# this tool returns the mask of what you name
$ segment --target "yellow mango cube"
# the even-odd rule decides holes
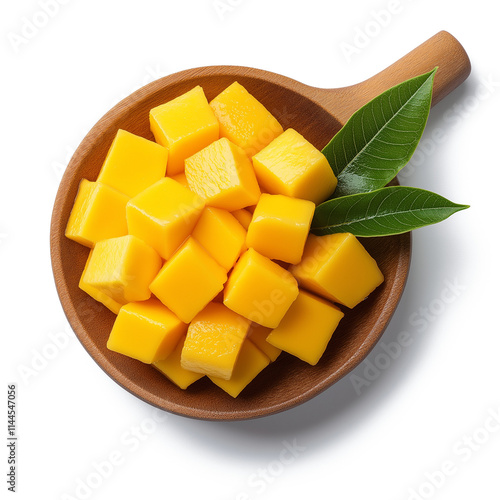
[[[271,328],[277,327],[288,309],[296,298],[298,293],[297,282],[287,270],[250,248],[240,257],[231,274],[224,290],[224,303],[227,307],[253,322]]]
[[[149,286],[161,267],[162,261],[156,251],[140,239],[132,235],[128,235],[97,242],[95,246],[82,279],[83,285],[94,288],[107,295],[115,301],[122,304],[129,302],[148,300],[151,294]]]
[[[163,259],[168,259],[189,235],[195,226],[204,208],[204,201],[198,196],[171,178],[165,177],[148,188],[130,200],[126,208],[126,214],[129,233],[134,235],[143,240],[155,249]]]
[[[270,359],[254,344],[248,340],[245,340],[242,345],[231,376],[229,380],[214,376],[210,376],[211,381],[235,399],[247,385],[270,363]]]
[[[363,300],[385,280],[375,260],[369,254],[356,237],[349,233],[340,233],[324,236],[310,235],[306,243],[302,260],[298,265],[292,266],[290,270],[301,286],[328,299],[352,308]]]
[[[167,169],[167,175],[176,175],[184,170],[184,160],[219,138],[219,124],[207,100],[203,90],[200,86],[196,87],[182,95],[168,102],[150,110],[150,126],[155,138],[156,142],[168,148],[169,154]]]
[[[85,282],[83,278],[89,263],[92,256],[93,250],[91,250],[88,258],[86,262],[85,267],[80,278],[79,284],[79,288],[85,292],[95,300],[100,302],[115,314],[119,314],[118,313],[123,304],[118,302],[106,294],[102,292],[96,288]]]
[[[154,362],[153,366],[181,389],[185,389],[205,375],[184,369],[181,365],[181,355],[185,339],[185,336],[183,336],[172,353],[165,359]]]
[[[249,226],[246,241],[247,246],[253,248],[261,254],[271,259],[275,259],[285,262],[295,264],[300,262],[314,213],[315,207],[313,202],[281,195],[273,195],[262,193],[253,215],[252,221]]]
[[[282,126],[270,112],[238,82],[234,82],[211,101],[210,104],[220,124],[220,136],[225,137],[243,149],[250,158],[283,132]]]
[[[185,187],[189,189],[189,187],[186,176],[184,171],[180,173],[172,176],[171,177],[171,178]]]
[[[168,154],[167,148],[141,137],[120,129],[117,133],[103,164],[97,180],[112,187],[131,198],[160,179],[165,176]]]
[[[252,213],[245,209],[240,209],[235,211],[231,212],[232,214],[238,221],[243,227],[246,231],[248,228],[252,219]]]
[[[225,209],[229,211],[234,211],[256,203],[260,196],[260,189],[251,162],[241,148],[232,143],[227,138],[223,138],[214,142],[185,161],[185,172],[190,189],[204,199],[207,205]]]
[[[233,267],[242,250],[246,236],[246,231],[232,214],[225,210],[212,207],[206,207],[203,212],[195,228],[191,234],[224,269],[228,271]]]
[[[149,364],[164,359],[170,355],[187,329],[187,325],[182,322],[158,300],[153,297],[146,301],[126,304],[120,309],[107,342],[108,349]]]
[[[259,183],[264,191],[273,194],[281,194],[311,201],[318,204],[328,198],[335,190],[337,183],[337,179],[325,156],[301,135],[293,129],[288,129],[267,146],[253,157],[253,164]]]
[[[316,365],[323,354],[335,330],[344,314],[340,309],[333,304],[300,289],[298,296],[284,317],[279,326],[268,335],[267,340],[270,344],[291,354],[312,365]]]
[[[252,213],[248,209],[240,209],[230,213],[237,219],[246,231],[248,231],[248,228],[252,219]],[[248,248],[245,237],[245,241],[242,248],[241,253],[244,253]]]
[[[125,209],[129,197],[113,188],[99,182],[92,182],[82,178],[67,225],[65,234],[68,238],[92,249],[96,242],[105,239],[127,235],[127,227]]]
[[[222,290],[227,278],[226,270],[218,264],[194,238],[190,237],[164,265],[150,286],[151,292],[157,297],[183,321],[188,323]]]
[[[249,328],[250,322],[221,304],[212,302],[196,316],[189,325],[181,356],[181,365],[184,369],[229,380],[232,374],[235,363]]]
[[[279,356],[281,354],[282,350],[278,348],[271,344],[267,341],[267,337],[272,330],[272,329],[253,323],[250,328],[247,339],[257,346],[271,361],[275,361]]]

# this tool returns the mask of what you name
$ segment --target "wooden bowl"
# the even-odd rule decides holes
[[[146,402],[173,413],[201,419],[220,420],[248,419],[280,412],[306,401],[335,383],[363,360],[381,336],[396,308],[404,287],[410,260],[410,234],[363,240],[363,244],[378,263],[385,277],[385,282],[361,304],[346,313],[320,362],[314,367],[284,353],[258,376],[235,400],[205,378],[197,382],[185,391],[179,389],[150,366],[108,350],[106,344],[115,316],[107,309],[80,290],[77,284],[90,250],[64,237],[64,232],[81,178],[95,180],[117,130],[121,128],[152,140],[148,116],[150,109],[171,99],[198,85],[202,86],[209,100],[233,82],[238,81],[276,116],[285,128],[294,127],[320,150],[355,110],[386,89],[406,79],[428,71],[439,65],[435,80],[433,104],[463,82],[470,72],[470,63],[461,45],[449,33],[441,32],[379,74],[360,84],[340,89],[320,89],[310,87],[280,75],[256,69],[230,66],[208,67],[189,70],[162,78],[140,89],[122,101],[98,121],[79,146],[63,176],[56,198],[51,225],[51,258],[56,285],[64,311],[79,340],[102,369],[120,385]]]

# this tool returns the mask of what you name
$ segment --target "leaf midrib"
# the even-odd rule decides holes
[[[350,220],[349,222],[344,222],[336,224],[330,224],[323,226],[314,226],[310,229],[318,230],[322,229],[339,227],[345,225],[362,222],[384,217],[392,216],[396,216],[400,214],[408,214],[409,212],[413,213],[416,211],[424,211],[440,210],[447,209],[460,208],[455,206],[451,207],[439,206],[437,207],[422,208],[413,210],[412,209],[408,210],[394,211],[381,215],[376,214],[372,216],[368,216],[363,218]]]
[[[424,85],[428,82],[429,78],[433,78],[431,73],[418,88],[399,108],[397,113],[392,115],[392,116],[373,136],[360,150],[356,152],[355,156],[353,156],[339,173],[338,176],[340,177],[346,168],[355,161],[356,158],[360,156],[363,152],[376,138],[396,117],[399,112],[413,99]],[[343,147],[345,158],[345,142],[343,139],[342,144],[342,149]],[[394,131],[400,131],[397,129],[390,129]],[[398,95],[400,92],[400,88],[398,88]],[[364,128],[363,126],[363,138],[364,136]],[[356,146],[356,142],[353,136],[354,142]],[[373,116],[373,110],[372,113]]]

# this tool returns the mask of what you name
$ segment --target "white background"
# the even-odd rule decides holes
[[[50,17],[42,13],[43,0],[3,1],[1,20],[0,277],[3,401],[10,381],[18,384],[18,494],[20,499],[199,498],[217,500],[288,498],[397,499],[437,498],[441,499],[500,498],[500,381],[498,307],[497,187],[500,181],[497,150],[500,85],[498,22],[490,0],[478,0],[465,6],[453,0],[361,0],[350,2],[279,0],[221,0],[217,9],[212,0],[181,1],[151,0],[47,0]],[[472,58],[473,73],[466,83],[432,110],[418,158],[403,177],[403,183],[432,190],[472,207],[440,224],[415,231],[411,271],[403,299],[382,340],[387,346],[406,330],[412,341],[384,367],[381,343],[353,373],[307,404],[269,418],[231,423],[197,421],[158,412],[117,386],[91,359],[69,329],[53,283],[49,254],[49,228],[52,206],[62,172],[73,151],[93,124],[115,103],[139,87],[163,75],[197,66],[231,64],[263,68],[317,87],[337,87],[355,83],[373,75],[443,28],[458,37]],[[342,51],[347,43],[358,49],[349,57]],[[7,447],[0,457],[6,471]],[[2,499],[8,485],[2,480]]]

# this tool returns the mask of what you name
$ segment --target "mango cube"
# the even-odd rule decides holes
[[[249,328],[250,322],[221,304],[212,302],[195,317],[189,326],[181,357],[181,365],[184,369],[229,380],[232,374],[235,363]]]
[[[154,362],[153,366],[181,389],[185,389],[205,375],[184,369],[181,365],[181,355],[185,339],[185,336],[183,336],[172,353],[165,359]]]
[[[93,250],[91,250],[88,258],[86,262],[85,267],[80,278],[79,284],[79,288],[85,292],[95,300],[100,302],[115,314],[119,314],[118,313],[123,304],[116,301],[105,293],[102,292],[96,288],[85,282],[83,278],[87,269],[87,268],[92,256]]]
[[[184,171],[180,173],[172,176],[171,177],[171,178],[185,187],[189,189],[189,187],[186,176]]]
[[[245,242],[246,232],[236,218],[229,212],[225,210],[212,207],[206,207],[203,212],[192,234],[192,235],[219,264],[228,271],[232,268],[240,254]]]
[[[234,367],[230,380],[226,380],[220,377],[210,376],[211,381],[235,399],[241,392],[270,362],[269,358],[257,347],[249,340],[245,340],[242,346]]]
[[[138,238],[132,235],[128,235],[104,240],[97,242],[91,255],[85,272],[82,277],[83,286],[91,287],[107,295],[115,301],[122,304],[129,302],[148,300],[151,294],[149,286],[161,267],[161,259],[154,249]]]
[[[125,214],[125,207],[129,199],[126,195],[100,182],[92,182],[82,179],[67,225],[65,234],[68,238],[92,249],[96,242],[105,239],[127,235],[127,226]]]
[[[281,354],[282,350],[269,343],[267,340],[267,338],[272,329],[253,323],[250,328],[247,339],[257,346],[271,361],[275,361],[279,356]]]
[[[344,314],[339,308],[327,301],[307,292],[300,290],[297,298],[288,311],[278,327],[268,335],[267,340],[270,344],[291,354],[312,365],[316,365],[323,354],[337,326]]]
[[[355,236],[349,233],[340,233],[324,236],[310,235],[306,243],[302,260],[297,266],[292,266],[290,270],[301,286],[328,299],[352,308],[363,300],[384,281],[384,277],[373,258],[369,254]]]
[[[277,327],[288,309],[298,295],[298,286],[296,281],[287,270],[250,248],[240,258],[236,264],[229,278],[224,291],[224,303],[227,307],[253,322],[271,328]]]
[[[193,229],[204,207],[204,201],[188,189],[172,179],[165,177],[148,188],[130,200],[126,208],[126,214],[129,233],[141,238],[158,252],[162,258],[168,259],[189,235]]]
[[[190,237],[164,265],[150,286],[151,291],[184,322],[188,323],[222,290],[227,278],[227,274],[224,268],[219,265],[194,238]]]
[[[197,86],[188,92],[168,102],[150,110],[150,126],[155,138],[156,142],[168,148],[169,154],[167,169],[168,175],[174,175],[184,171],[184,160],[219,138],[219,125],[201,87]]]
[[[114,324],[107,343],[108,349],[149,364],[164,359],[170,355],[187,329],[187,325],[181,322],[177,317],[154,297],[146,301],[126,304],[120,310]]]
[[[240,223],[244,228],[246,230],[248,230],[248,228],[252,219],[252,213],[245,209],[238,209],[240,210],[233,211],[232,214]]]
[[[168,154],[167,148],[141,137],[120,129],[117,133],[109,150],[100,172],[97,180],[112,187],[131,198],[155,182],[165,176]]]
[[[283,132],[283,128],[270,112],[238,82],[234,82],[209,103],[220,124],[220,136],[228,138],[232,142],[241,147],[250,158]]]
[[[247,206],[247,209],[240,209],[230,213],[237,219],[247,232],[249,226],[252,219],[252,215]],[[244,253],[248,248],[245,237],[245,241],[241,253]]]
[[[259,183],[264,191],[273,194],[281,194],[311,201],[318,204],[328,198],[335,190],[337,183],[337,179],[325,156],[301,135],[293,129],[288,129],[267,146],[253,157],[253,164]]]
[[[311,201],[279,195],[272,195],[264,193],[261,196],[254,212],[252,220],[249,226],[246,242],[248,247],[253,248],[266,257],[289,263],[296,264],[300,262],[316,205]]]
[[[225,138],[223,138],[214,142],[185,161],[185,172],[190,189],[204,199],[208,205],[232,211],[240,209],[250,205],[256,204],[260,196],[260,189],[251,163],[243,150]]]

